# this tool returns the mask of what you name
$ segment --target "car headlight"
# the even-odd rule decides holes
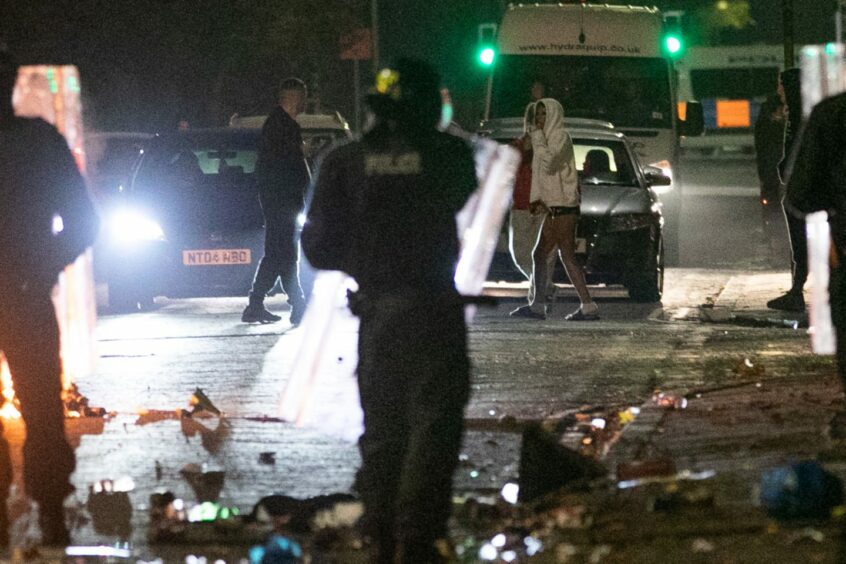
[[[674,186],[674,178],[671,163],[667,160],[662,160],[662,161],[651,163],[651,166],[661,169],[663,174],[671,179],[671,184],[666,186],[652,186],[656,194],[664,194],[673,190]]]
[[[608,227],[608,232],[630,231],[647,228],[655,225],[656,221],[655,216],[648,214],[625,214],[627,215],[611,216]]]
[[[116,210],[110,217],[109,222],[109,229],[112,240],[122,243],[129,243],[145,241],[165,241],[164,233],[160,225],[154,220],[150,218],[143,213],[136,210],[126,209]]]

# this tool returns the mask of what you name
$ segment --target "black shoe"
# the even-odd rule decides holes
[[[595,313],[588,314],[583,312],[581,308],[569,314],[565,318],[566,321],[592,321],[599,320],[599,315]]]
[[[306,309],[306,305],[302,305],[298,306],[294,306],[292,307],[289,321],[292,326],[298,326],[301,322],[304,316]]]
[[[803,293],[790,291],[783,295],[767,302],[767,307],[770,309],[794,312],[805,312],[805,303]]]
[[[263,305],[259,304],[258,305],[250,304],[245,309],[242,314],[241,321],[247,323],[260,323],[264,324],[269,323],[274,323],[280,321],[281,317],[274,314],[265,309]]]
[[[523,317],[532,319],[545,320],[547,316],[543,313],[537,312],[532,310],[531,306],[527,305],[526,306],[522,306],[510,312],[509,316],[516,317]]]

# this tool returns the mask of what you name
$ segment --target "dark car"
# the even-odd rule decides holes
[[[625,136],[608,123],[581,119],[567,119],[564,124],[572,138],[582,193],[581,214],[577,230],[577,256],[584,266],[589,283],[624,284],[633,300],[645,302],[658,301],[662,296],[664,275],[663,222],[660,199],[652,188],[671,182],[655,167],[641,166]],[[519,275],[508,255],[507,237],[503,237],[488,278],[493,281],[518,279]],[[522,120],[494,120],[481,132],[505,143],[522,135]],[[603,169],[595,165],[593,171],[585,170],[585,162],[592,161],[605,164]],[[566,280],[566,274],[558,265],[556,281]]]
[[[155,296],[183,297],[192,296],[246,295],[258,262],[263,254],[263,219],[258,197],[255,175],[259,130],[225,128],[189,131],[155,136],[144,149],[129,187],[117,198],[112,200],[106,211],[106,227],[95,250],[98,276],[108,284],[110,309],[131,309],[150,304]]]

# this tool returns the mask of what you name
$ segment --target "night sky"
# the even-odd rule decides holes
[[[8,41],[22,62],[74,63],[80,67],[88,128],[107,130],[160,130],[174,127],[181,117],[197,125],[222,125],[234,111],[244,114],[264,112],[273,102],[273,89],[278,80],[291,74],[301,76],[318,96],[322,110],[338,109],[352,121],[352,62],[338,59],[340,34],[369,24],[369,0],[287,0],[283,2],[256,2],[249,0],[135,0],[131,1],[77,0],[32,1],[0,0],[0,37]],[[480,116],[486,73],[474,63],[478,23],[498,21],[506,3],[498,0],[380,0],[380,49],[383,64],[403,55],[417,56],[435,63],[453,94],[459,120],[468,128]],[[720,33],[716,41],[780,43],[782,37],[780,1],[776,0],[751,0],[749,12],[754,24]],[[795,0],[796,44],[832,41],[834,0]],[[663,9],[684,8],[690,13],[713,6],[713,0],[661,1]],[[361,61],[363,88],[371,84],[371,62]]]

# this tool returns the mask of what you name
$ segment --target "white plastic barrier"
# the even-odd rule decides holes
[[[807,215],[806,219],[809,271],[811,282],[811,295],[809,315],[809,333],[811,337],[813,352],[822,355],[830,355],[836,353],[836,337],[832,322],[829,298],[829,265],[831,245],[830,230],[827,213],[823,211]],[[801,71],[803,115],[806,120],[816,104],[825,99],[846,90],[846,63],[844,56],[846,52],[843,45],[831,43],[826,45],[804,47],[801,52]]]
[[[824,211],[809,214],[806,218],[806,227],[808,250],[809,272],[812,284],[812,288],[809,313],[809,332],[814,353],[821,355],[831,355],[836,353],[836,338],[832,322],[828,291],[829,285],[830,230],[828,220],[828,214]]]

